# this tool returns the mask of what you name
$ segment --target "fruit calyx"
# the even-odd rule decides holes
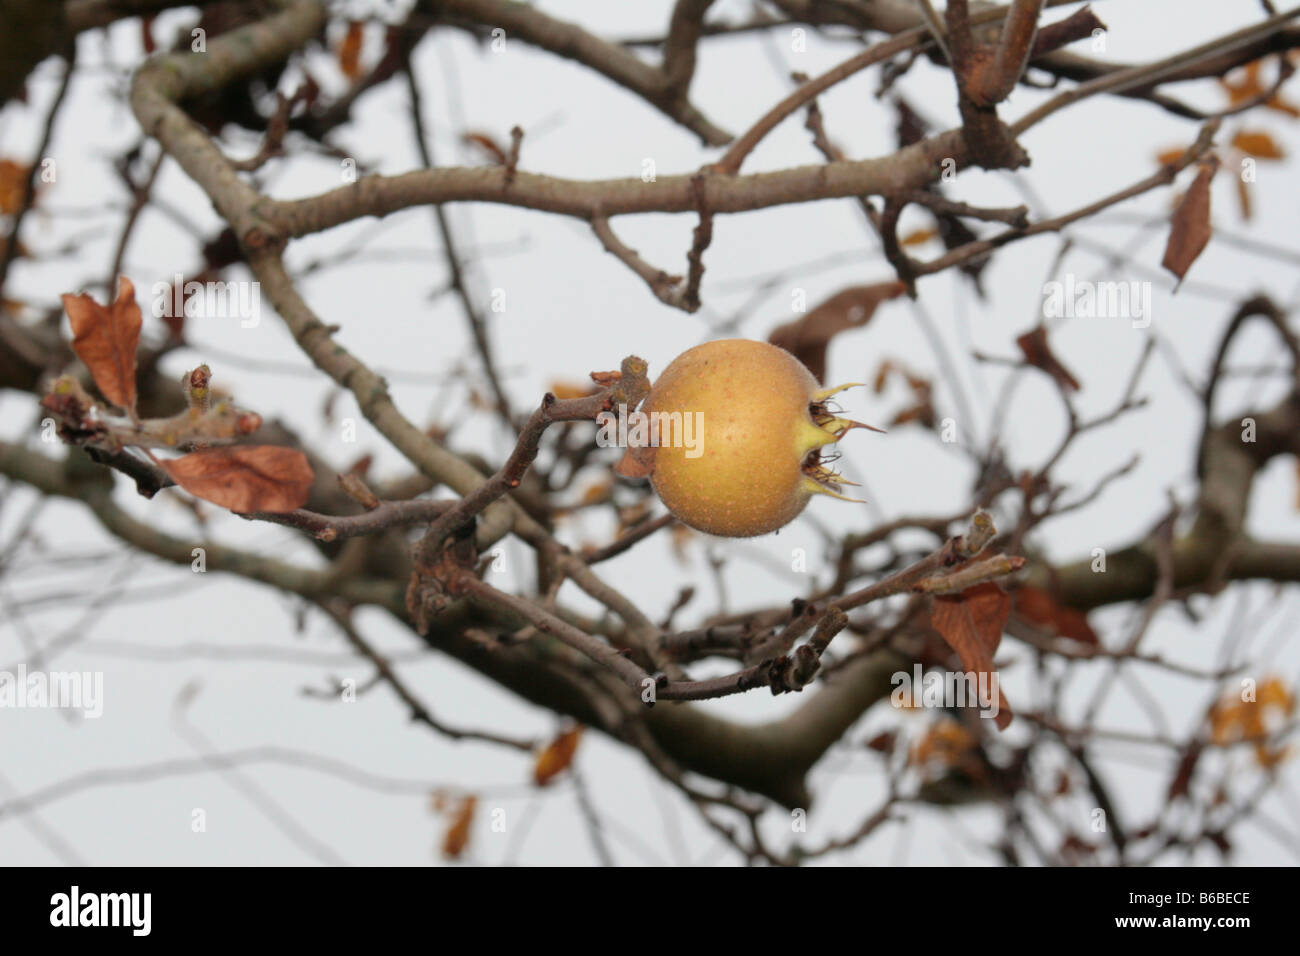
[[[808,408],[809,417],[812,427],[808,432],[808,451],[803,460],[801,470],[804,476],[804,487],[809,493],[822,494],[853,503],[864,503],[862,499],[852,498],[840,493],[845,485],[859,487],[858,483],[847,480],[829,465],[840,457],[838,453],[827,455],[821,449],[837,441],[854,428],[860,428],[884,434],[884,430],[850,419],[839,417],[840,409],[831,399],[835,395],[849,388],[860,386],[864,383],[847,383],[812,393]]]

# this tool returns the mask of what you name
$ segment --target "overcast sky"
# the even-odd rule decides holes
[[[57,648],[46,667],[104,673],[104,716],[84,721],[51,710],[0,711],[0,804],[100,769],[158,768],[157,778],[78,787],[22,817],[0,815],[0,858],[10,863],[179,864],[436,864],[444,821],[430,810],[429,793],[439,785],[481,795],[469,861],[586,864],[596,860],[569,780],[539,794],[529,786],[530,762],[486,745],[451,743],[412,723],[385,686],[348,704],[303,694],[371,674],[329,622],[285,595],[222,575],[198,575],[123,549],[77,503],[50,501],[39,515],[40,542],[55,555],[95,554],[93,563],[15,564],[0,581],[0,669],[13,669],[30,640]],[[1078,442],[1056,476],[1082,490],[1138,452],[1141,463],[1090,507],[1051,522],[1033,544],[1062,562],[1134,541],[1164,513],[1170,492],[1188,503],[1200,409],[1179,376],[1203,377],[1233,303],[1258,290],[1294,307],[1300,295],[1296,266],[1214,240],[1177,296],[1159,266],[1165,230],[1135,225],[1167,212],[1173,192],[1160,189],[1071,231],[1077,245],[1056,267],[1058,236],[1026,241],[1001,252],[985,274],[986,301],[956,272],[922,280],[919,303],[889,302],[866,328],[839,337],[831,351],[828,381],[869,381],[886,358],[936,379],[939,414],[955,418],[960,443],[987,443],[1005,367],[971,362],[970,351],[1013,357],[1015,337],[1035,325],[1048,278],[1152,281],[1153,324],[1143,331],[1124,319],[1071,319],[1053,326],[1052,343],[1084,385],[1077,402],[1085,417],[1111,409],[1151,334],[1160,346],[1142,385],[1148,407]],[[516,408],[530,407],[554,381],[579,381],[635,352],[657,373],[680,351],[723,332],[760,339],[790,317],[797,289],[814,303],[846,286],[892,277],[854,202],[836,200],[717,218],[698,315],[667,309],[576,220],[485,204],[449,208],[460,241],[482,252],[470,278],[480,304],[502,289],[507,309],[491,316],[492,339]],[[525,129],[521,168],[576,178],[638,176],[649,158],[661,174],[692,171],[718,155],[621,88],[580,67],[509,39],[499,54],[445,29],[425,38],[415,57],[438,162],[481,162],[459,134]],[[338,228],[290,247],[292,267],[347,249],[377,252],[302,279],[302,292],[353,353],[389,374],[398,406],[415,421],[453,425],[468,414],[465,388],[446,379],[473,357],[457,302],[429,294],[447,280],[429,209]],[[862,485],[868,507],[821,499],[781,534],[743,543],[690,539],[682,562],[664,534],[605,566],[609,578],[657,618],[688,581],[700,592],[681,625],[718,606],[706,555],[727,554],[726,595],[732,609],[784,600],[808,589],[807,575],[789,571],[792,548],[806,549],[810,575],[828,579],[821,538],[812,525],[859,530],[901,515],[950,513],[966,504],[973,473],[967,457],[912,426],[882,434],[852,433],[840,469]],[[60,174],[25,227],[28,246],[48,251],[81,236],[79,253],[16,266],[7,295],[44,303],[102,280],[112,256],[125,197],[110,162],[141,135],[121,93],[141,50],[137,22],[80,37],[79,72],[51,149]],[[1035,217],[1060,213],[1147,176],[1159,151],[1192,142],[1197,128],[1148,104],[1099,97],[1057,114],[1024,136],[1034,166],[1016,175],[963,172],[951,195],[997,206],[1030,201]],[[408,470],[343,395],[323,421],[328,388],[266,304],[257,328],[215,318],[188,325],[189,347],[167,357],[169,374],[205,361],[242,404],[290,423],[340,470],[368,452],[384,477]],[[672,863],[734,861],[633,752],[589,734],[578,758],[619,862]],[[1144,647],[1195,667],[1214,667],[1225,634],[1243,631],[1249,658],[1293,683],[1300,664],[1295,638],[1295,591],[1250,584],[1192,602],[1203,619],[1195,627],[1174,607],[1160,613]],[[815,75],[855,52],[855,43],[809,35],[804,53],[780,30],[705,45],[691,93],[708,117],[738,133],[787,92],[791,69]],[[547,737],[558,722],[445,657],[421,653],[417,637],[378,611],[357,619],[439,717],[458,725]],[[1258,19],[1259,4],[1216,0],[1095,4],[1109,27],[1104,58],[1150,61]],[[814,770],[809,843],[849,832],[884,793],[879,761],[860,745],[878,731],[927,719],[876,706]],[[986,864],[996,809],[949,814],[920,810],[837,860],[841,862]],[[119,503],[173,533],[315,564],[312,547],[284,530],[205,509],[204,529],[173,490],[145,502],[119,479]],[[367,94],[335,142],[369,168],[393,174],[419,165],[400,82]],[[1230,173],[1214,185],[1217,229],[1294,249],[1300,200],[1290,162],[1259,165],[1254,221],[1242,223]],[[895,112],[875,97],[880,74],[868,71],[820,99],[830,136],[853,158],[892,152]],[[1187,736],[1214,692],[1203,683],[1140,670],[1163,715],[1158,725],[1122,685],[1109,695],[1102,726]],[[1023,376],[1003,434],[1013,469],[1039,466],[1058,442],[1066,419],[1049,379]],[[150,207],[125,257],[140,293],[199,262],[193,233]],[[1103,748],[1128,819],[1144,819],[1161,806],[1169,758],[1146,747]],[[556,0],[538,6],[612,37],[662,31],[672,3]],[[1276,459],[1259,477],[1251,503],[1250,530],[1274,540],[1300,536],[1295,461]],[[49,60],[30,79],[30,101],[0,111],[0,156],[30,158],[63,65]],[[694,218],[650,214],[617,220],[622,239],[663,269],[682,271]],[[340,183],[336,158],[295,156],[269,163],[262,183],[276,197],[308,196]],[[951,76],[922,61],[901,84],[908,98],[939,130],[957,124]],[[819,162],[799,115],[780,126],[748,160],[746,172]],[[204,237],[219,230],[211,205],[170,161],[156,191]],[[699,705],[740,720],[769,721],[804,701],[758,693]],[[1000,655],[1007,698],[1029,705],[1040,698],[1023,645],[1007,640]],[[881,395],[855,389],[842,402],[854,418],[885,425],[909,398],[897,382]],[[39,447],[31,396],[0,394],[0,436]],[[1295,863],[1274,829],[1240,827],[1236,862]],[[501,459],[511,441],[482,415],[453,431],[454,444]],[[268,756],[229,772],[163,773],[209,748]],[[1287,765],[1287,785],[1261,811],[1288,833],[1300,823],[1295,764]],[[1267,388],[1224,387],[1217,410],[1223,418],[1282,396],[1277,379]],[[7,544],[34,502],[31,493],[7,488],[0,502],[0,542]],[[1300,148],[1295,122],[1275,112],[1224,124],[1267,130],[1294,155]],[[1249,328],[1231,352],[1234,365],[1275,361],[1276,339]],[[1127,632],[1136,609],[1115,607],[1092,615],[1106,640]],[[569,543],[608,540],[610,525],[585,517],[562,528]],[[1226,102],[1210,82],[1180,86],[1180,96],[1211,109]],[[940,372],[924,324],[931,324],[957,364],[957,379]],[[1001,112],[1017,117],[1051,94],[1020,88]],[[1074,683],[1079,707],[1106,672],[1100,665]],[[159,17],[156,35],[192,24],[194,12]],[[223,145],[240,157],[256,150],[256,137],[230,135]],[[748,3],[719,0],[712,17],[744,18]],[[506,570],[528,569],[520,546],[507,545]],[[323,56],[313,73],[338,88],[338,74]],[[506,832],[491,832],[493,808],[505,810]],[[1117,269],[1105,256],[1120,249],[1135,263]],[[206,811],[207,832],[191,832],[194,809]],[[163,326],[146,316],[145,338],[160,340]],[[343,441],[346,418],[358,422],[356,442]],[[789,826],[778,811],[769,822],[778,838]]]

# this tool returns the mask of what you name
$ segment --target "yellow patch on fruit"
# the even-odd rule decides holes
[[[775,531],[796,518],[814,493],[838,496],[844,481],[824,464],[821,451],[855,427],[871,427],[837,417],[827,409],[827,399],[847,386],[823,390],[807,368],[789,352],[767,343],[742,339],[713,341],[688,350],[670,364],[655,383],[641,409],[648,414],[693,416],[698,423],[697,448],[663,445],[655,449],[651,482],[667,509],[686,525],[717,536],[750,537]]]

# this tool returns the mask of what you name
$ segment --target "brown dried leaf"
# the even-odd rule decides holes
[[[1186,148],[1182,147],[1174,147],[1158,153],[1156,158],[1158,163],[1162,166],[1172,166],[1178,162],[1186,152]]]
[[[1243,220],[1248,221],[1252,219],[1253,213],[1253,206],[1250,188],[1250,184],[1238,176],[1237,181],[1237,190],[1240,209]]]
[[[119,280],[117,299],[107,308],[98,304],[87,294],[63,294],[62,299],[74,336],[71,348],[89,369],[99,389],[110,402],[134,414],[136,403],[136,355],[142,323],[141,311],[135,300],[133,283],[123,275]]]
[[[985,583],[969,588],[957,595],[936,597],[930,617],[932,626],[958,655],[966,671],[981,675],[997,673],[992,658],[999,644],[1011,607],[1011,597],[995,584]],[[998,714],[995,719],[999,729],[1005,729],[1011,722],[1012,712],[999,686]]]
[[[538,757],[534,769],[534,781],[537,786],[546,786],[552,779],[565,770],[572,764],[583,730],[580,724],[560,734],[545,747]]]
[[[1079,383],[1057,358],[1051,349],[1047,339],[1046,329],[1041,325],[1018,337],[1015,341],[1024,355],[1027,363],[1048,373],[1064,390],[1077,391],[1081,388]]]
[[[899,280],[845,289],[826,300],[802,317],[778,327],[768,337],[769,342],[785,349],[801,360],[818,380],[822,381],[825,373],[827,348],[834,337],[845,330],[865,325],[882,302],[895,298],[905,291],[905,285]]]
[[[1231,145],[1242,152],[1250,156],[1263,159],[1278,160],[1285,158],[1285,152],[1269,133],[1261,131],[1251,131],[1241,130],[1232,138]]]
[[[1212,234],[1210,219],[1210,185],[1218,164],[1214,158],[1201,164],[1196,177],[1172,215],[1170,232],[1161,265],[1182,280],[1190,267],[1206,246]]]
[[[865,745],[867,748],[883,754],[891,755],[897,742],[897,734],[892,731],[883,731],[867,741]]]
[[[612,485],[610,481],[601,480],[593,483],[585,488],[580,497],[580,506],[591,506],[601,504],[609,500],[612,490]]]
[[[962,725],[951,719],[943,719],[934,723],[921,738],[914,743],[908,754],[908,765],[920,768],[943,771],[958,768],[975,770],[978,766],[978,761],[973,759],[978,743],[974,735]]]
[[[462,800],[444,835],[442,850],[443,856],[448,859],[458,859],[463,853],[469,842],[470,830],[477,807],[477,797],[470,795]]]
[[[180,487],[194,495],[238,513],[291,511],[304,506],[314,480],[313,471],[305,455],[299,450],[276,446],[232,446],[205,449],[159,464]]]
[[[556,381],[551,383],[548,390],[558,399],[565,400],[589,397],[596,394],[600,389],[589,387],[583,384],[561,381]]]
[[[10,159],[0,159],[0,213],[11,215],[17,212],[26,190],[31,168]]]
[[[491,136],[486,133],[475,131],[467,131],[460,136],[463,142],[476,146],[498,165],[507,165],[509,161],[507,152]]]
[[[1264,93],[1264,88],[1260,79],[1261,60],[1257,59],[1244,65],[1239,72],[1235,71],[1217,79],[1218,84],[1229,94],[1230,105],[1235,105],[1252,97]]]
[[[920,245],[930,240],[939,236],[939,231],[936,227],[916,229],[904,236],[899,240],[901,245],[905,247]]]
[[[356,81],[360,75],[360,58],[364,37],[364,22],[354,20],[349,22],[345,35],[337,50],[337,57],[340,70],[349,80]]]
[[[1023,585],[1014,591],[1014,610],[1017,616],[1035,626],[1081,643],[1096,646],[1100,644],[1098,636],[1089,624],[1086,614],[1078,610],[1061,604],[1048,591],[1027,585]]]

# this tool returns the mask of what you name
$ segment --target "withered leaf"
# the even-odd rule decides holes
[[[984,583],[969,588],[956,595],[936,597],[930,617],[931,625],[957,654],[965,670],[982,676],[983,681],[996,674],[993,658],[1011,609],[1011,597],[996,584]],[[998,711],[995,721],[1000,729],[1005,729],[1011,722],[1012,712],[999,686],[998,693]]]
[[[767,337],[770,343],[786,349],[802,361],[819,381],[824,381],[827,349],[834,336],[846,330],[866,325],[882,302],[898,297],[905,291],[905,285],[897,280],[870,285],[851,287],[833,295],[802,317],[778,327]]]
[[[572,763],[584,729],[580,724],[558,735],[546,746],[538,756],[534,768],[534,783],[538,786],[545,786],[554,778],[568,768]]]
[[[276,446],[231,446],[204,449],[160,464],[177,485],[194,495],[238,513],[293,511],[305,504],[314,480],[313,471],[305,455],[299,450]]]
[[[1096,646],[1100,644],[1098,636],[1091,627],[1085,613],[1062,604],[1048,591],[1028,585],[1022,585],[1014,591],[1014,610],[1017,616],[1031,624],[1058,635],[1089,645]]]
[[[341,72],[350,80],[355,81],[360,75],[360,58],[364,37],[364,24],[360,21],[351,21],[337,52],[338,61]]]
[[[939,236],[939,229],[935,227],[928,227],[915,230],[900,238],[900,245],[907,247],[919,245]]]
[[[505,165],[509,162],[507,152],[489,134],[475,131],[466,131],[461,137],[463,142],[475,146],[499,165]]]
[[[25,194],[32,167],[23,165],[11,159],[0,159],[0,213],[11,215],[17,211]]]
[[[563,400],[578,399],[592,396],[598,392],[600,388],[590,387],[582,384],[564,381],[553,381],[549,386],[548,390],[558,399]]]
[[[1233,147],[1250,156],[1263,159],[1278,160],[1285,158],[1285,151],[1268,132],[1242,130],[1235,134],[1231,142]]]
[[[101,306],[87,294],[63,294],[62,300],[70,322],[73,335],[72,349],[88,368],[98,388],[108,400],[134,414],[136,402],[136,355],[142,323],[141,311],[135,300],[133,283],[123,275],[119,280],[117,299],[108,307]]]
[[[448,859],[459,859],[468,845],[471,827],[477,807],[477,798],[471,795],[464,798],[457,809],[444,835],[442,850],[443,856]]]
[[[1217,170],[1217,159],[1201,163],[1196,177],[1172,215],[1170,232],[1162,262],[1163,267],[1172,272],[1181,281],[1190,267],[1206,246],[1212,234],[1210,219],[1210,190],[1212,178]]]
[[[1071,391],[1079,391],[1080,384],[1058,359],[1052,351],[1048,342],[1046,329],[1041,325],[1017,338],[1016,343],[1023,353],[1027,363],[1046,372],[1060,384],[1062,388]]]
[[[1231,106],[1237,106],[1248,100],[1264,98],[1263,107],[1295,118],[1300,116],[1300,108],[1282,98],[1281,94],[1276,92],[1270,95],[1261,75],[1261,58],[1247,64],[1240,70],[1218,79],[1219,84],[1228,94]]]
[[[1186,147],[1173,147],[1159,152],[1156,158],[1159,165],[1164,166],[1172,166],[1178,162],[1186,152]]]

